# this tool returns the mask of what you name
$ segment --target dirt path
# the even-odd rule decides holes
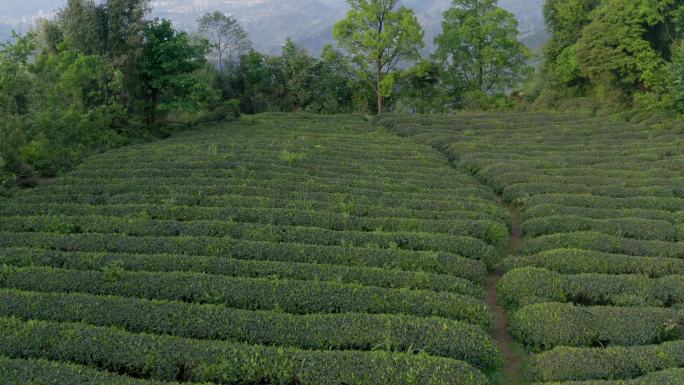
[[[492,311],[494,316],[495,324],[493,336],[499,347],[504,361],[503,375],[500,381],[501,385],[519,385],[522,383],[520,375],[520,360],[515,348],[514,340],[508,329],[508,313],[498,302],[497,284],[503,276],[504,272],[501,267],[495,267],[489,274],[486,283],[486,302]],[[514,253],[520,246],[522,238],[522,233],[520,223],[520,212],[516,207],[507,205],[500,202],[510,212],[512,219],[512,230],[507,250],[509,255]]]

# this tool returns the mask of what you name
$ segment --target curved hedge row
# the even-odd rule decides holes
[[[510,217],[504,209],[481,199],[465,197],[457,202],[443,201],[384,201],[380,199],[364,199],[356,196],[352,198],[330,197],[326,199],[315,194],[305,194],[296,199],[285,199],[281,197],[263,197],[236,195],[222,195],[208,196],[175,194],[171,196],[162,197],[156,194],[127,193],[119,195],[81,195],[77,194],[61,195],[50,194],[44,195],[24,195],[13,197],[12,202],[24,205],[38,205],[42,204],[59,205],[74,204],[104,206],[115,205],[119,206],[135,204],[139,206],[157,204],[160,200],[182,206],[205,207],[225,207],[262,208],[312,210],[323,210],[335,213],[363,217],[413,218],[431,220],[441,220],[464,219],[479,220],[494,219],[510,224]]]
[[[664,210],[632,208],[614,209],[591,208],[574,206],[565,206],[557,204],[543,203],[534,206],[526,207],[522,215],[523,221],[552,216],[576,216],[594,219],[627,218],[627,217],[640,218],[658,221],[665,221],[671,223],[681,223],[684,217],[679,217],[673,212]]]
[[[684,275],[676,275],[653,279],[643,275],[618,275],[586,273],[582,274],[566,275],[543,269],[528,267],[509,271],[503,278],[499,284],[499,291],[503,303],[509,306],[517,306],[540,301],[568,301],[582,304],[595,305],[616,305],[620,306],[641,305],[669,306],[684,303]]]
[[[123,205],[113,206],[63,205],[18,205],[8,204],[0,208],[0,215],[8,217],[50,216],[64,217],[64,213],[69,213],[70,217],[110,217],[115,220],[119,217],[127,217],[124,219],[179,221],[225,221],[227,227],[231,222],[258,224],[276,226],[294,226],[313,227],[340,231],[344,230],[370,232],[376,231],[397,232],[405,231],[410,232],[440,233],[456,235],[469,235],[496,243],[501,242],[501,238],[505,236],[507,230],[505,224],[483,220],[425,220],[414,218],[359,217],[323,211],[288,209],[174,206],[164,205]],[[89,225],[96,226],[97,222]]]
[[[519,255],[507,258],[505,264],[508,270],[525,267],[538,267],[566,274],[590,273],[605,274],[639,274],[654,277],[661,277],[669,275],[684,275],[684,259],[642,257],[613,254],[581,249],[554,249],[531,255]]]
[[[552,383],[537,383],[534,385],[679,385],[684,384],[684,368],[676,368],[650,373],[642,377],[626,380],[587,381],[556,382]]]
[[[644,240],[678,241],[683,239],[676,226],[665,221],[626,217],[605,219],[593,219],[570,215],[556,215],[524,221],[521,226],[524,234],[528,236],[536,236],[559,233],[566,233],[586,231],[596,231],[618,237],[625,237]]]
[[[148,254],[167,254],[222,257],[227,256],[235,259],[334,264],[340,265],[391,268],[409,271],[421,271],[459,276],[479,275],[485,268],[481,261],[435,252],[421,252],[402,250],[365,248],[245,241],[237,241],[220,238],[194,237],[133,237],[111,234],[107,235],[93,234],[62,235],[39,233],[0,233],[0,247],[13,247],[44,249],[71,252],[98,252]]]
[[[0,316],[15,316],[24,319],[66,322],[83,322],[97,326],[116,326],[132,332],[141,332],[211,340],[225,340],[255,344],[286,346],[315,350],[372,350],[379,349],[391,351],[414,352],[423,351],[431,355],[447,357],[461,360],[481,369],[494,369],[500,366],[501,360],[495,343],[481,328],[467,323],[437,318],[421,318],[399,315],[373,315],[356,313],[295,315],[277,312],[241,310],[212,305],[198,305],[179,302],[163,302],[117,297],[103,297],[90,295],[23,292],[11,290],[0,290]]]
[[[679,258],[684,259],[684,241],[680,242],[652,241],[638,240],[616,237],[592,231],[578,232],[563,234],[546,235],[525,241],[520,253],[531,254],[551,249],[568,248],[581,248],[610,253],[643,256],[671,258]]]
[[[656,345],[621,347],[591,348],[559,347],[543,353],[532,356],[526,368],[526,376],[529,380],[538,382],[553,381],[613,380],[628,379],[636,378],[654,372],[667,369],[684,367],[684,341],[672,341]]]
[[[435,250],[403,250],[396,247],[381,249],[372,245],[363,248],[349,245],[341,246],[333,246],[288,242],[268,242],[237,239],[225,237],[185,236],[164,237],[160,236],[129,236],[117,234],[97,234],[89,233],[77,234],[29,233],[6,233],[0,233],[0,247],[33,247],[55,249],[67,251],[98,251],[144,253],[167,253],[220,256],[236,256],[241,254],[245,248],[258,249],[264,245],[269,246],[274,246],[283,253],[293,249],[298,254],[309,253],[311,249],[318,252],[322,249],[327,254],[334,253],[341,249],[345,250],[355,249],[356,254],[368,250],[369,254],[376,250],[384,251],[394,256],[400,251],[413,256],[440,252]],[[496,248],[478,239],[465,237],[457,237],[457,241],[449,246],[453,253],[492,264],[499,252]],[[257,250],[256,257],[260,254]],[[247,259],[255,258],[251,256]]]
[[[541,303],[526,306],[516,311],[511,318],[510,329],[514,337],[535,351],[551,349],[558,346],[626,346],[652,344],[684,336],[684,313],[671,309],[648,307],[581,307],[570,304],[552,303]]]
[[[531,197],[527,199],[527,205],[531,207],[542,204],[553,204],[565,206],[605,209],[643,209],[660,210],[672,212],[679,211],[684,211],[684,199],[677,197],[659,197],[656,199],[646,196],[621,198],[582,194],[545,194]]]
[[[252,384],[275,383],[284,384],[367,385],[402,384],[447,385],[485,385],[489,382],[481,372],[464,362],[451,359],[377,351],[369,352],[307,351],[212,341],[202,341],[176,337],[129,333],[113,329],[66,323],[50,323],[39,321],[24,322],[11,319],[0,319],[0,329],[5,330],[0,336],[0,354],[13,358],[43,358],[91,366],[117,373],[163,381],[181,380],[196,382],[212,382],[218,384]]]
[[[38,359],[11,359],[0,355],[0,385],[116,385],[180,385],[176,382],[169,382],[142,380],[93,369],[84,366]]]
[[[412,231],[390,232],[379,231],[333,230],[316,227],[307,227],[283,225],[269,225],[210,220],[178,221],[174,220],[136,219],[120,217],[82,216],[24,216],[22,217],[0,217],[0,231],[11,232],[45,232],[66,234],[77,233],[120,234],[135,236],[192,236],[225,237],[258,241],[314,244],[335,246],[349,244],[357,246],[371,245],[381,248],[396,247],[409,250],[428,250],[458,253],[464,249],[460,244],[474,241],[470,238],[478,238],[501,249],[506,245],[508,228],[500,223],[485,221],[452,221],[450,233],[441,232],[437,233]]]
[[[535,384],[538,385],[679,385],[684,384],[684,368],[674,368],[650,373],[642,377],[626,380],[582,381],[572,381],[574,382]]]
[[[102,295],[114,295],[152,299],[179,300],[198,303],[217,304],[248,310],[279,310],[295,314],[359,312],[396,314],[401,313],[422,316],[437,316],[457,320],[465,320],[487,328],[491,325],[491,317],[485,304],[475,298],[451,293],[370,287],[318,281],[300,281],[239,278],[203,274],[168,272],[161,273],[139,272],[128,272],[116,270],[94,271],[80,271],[34,267],[24,268],[0,267],[0,287],[24,290],[59,292],[77,292]]]
[[[182,206],[220,208],[227,207],[292,209],[297,208],[310,210],[323,207],[328,211],[355,214],[359,216],[406,218],[411,218],[411,215],[370,215],[374,210],[393,213],[397,210],[406,210],[439,212],[459,210],[469,215],[478,214],[488,214],[501,219],[509,218],[506,211],[493,203],[475,196],[465,196],[457,201],[436,197],[432,199],[394,198],[390,196],[365,197],[356,195],[352,197],[342,194],[324,193],[305,190],[294,197],[283,196],[283,192],[277,191],[262,195],[222,194],[211,194],[207,192],[190,194],[172,190],[167,194],[123,191],[115,192],[98,191],[96,194],[76,191],[78,187],[73,189],[66,189],[61,193],[38,190],[31,194],[13,197],[14,211],[5,213],[12,215],[20,209],[33,214],[29,206],[38,206],[44,211],[60,214],[60,208],[83,206],[106,206],[111,205],[122,206],[133,205],[148,208],[160,202]]]
[[[171,272],[190,272],[253,278],[273,278],[301,280],[336,281],[346,283],[400,289],[400,288],[451,292],[480,298],[484,298],[484,288],[478,284],[484,283],[485,268],[471,271],[463,278],[450,275],[366,267],[354,267],[337,265],[234,259],[230,258],[174,255],[170,254],[120,254],[65,252],[49,250],[23,249],[0,249],[0,264],[22,267],[40,266],[78,270],[100,270],[114,267],[128,271]]]
[[[641,197],[645,196],[660,197],[675,197],[680,198],[684,197],[684,189],[676,186],[625,187],[619,185],[599,186],[590,186],[582,184],[564,184],[542,183],[520,183],[512,185],[506,186],[501,197],[508,202],[521,202],[529,203],[528,198],[531,196],[564,193],[568,193],[580,195],[585,194],[595,195],[618,198]]]

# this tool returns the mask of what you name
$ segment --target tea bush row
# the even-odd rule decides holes
[[[243,278],[191,273],[167,272],[159,273],[122,271],[114,269],[99,271],[84,271],[34,267],[24,268],[0,267],[0,287],[32,291],[55,292],[73,292],[166,300],[177,300],[194,303],[217,304],[246,310],[278,310],[294,314],[363,312],[378,314],[409,314],[419,316],[438,316],[455,320],[463,320],[488,328],[491,324],[491,318],[484,303],[476,298],[445,292],[422,291],[403,289],[391,289],[318,281],[301,281]]]
[[[103,270],[115,268],[130,271],[167,272],[190,272],[241,277],[328,281],[398,289],[413,289],[451,292],[480,298],[484,297],[483,285],[485,277],[485,266],[463,278],[450,275],[379,268],[274,261],[246,260],[219,257],[187,256],[171,254],[120,254],[71,252],[31,249],[0,249],[0,265],[8,265],[20,267],[41,266],[79,270]]]
[[[211,382],[217,384],[329,384],[350,385],[411,384],[440,385],[444,384],[483,385],[489,383],[482,373],[464,362],[451,359],[409,354],[382,352],[308,351],[217,341],[204,341],[177,337],[130,333],[110,328],[94,327],[81,324],[25,321],[1,318],[0,329],[6,331],[0,335],[0,354],[12,358],[40,358],[83,365],[140,378],[161,381],[170,381]]]
[[[493,340],[479,327],[467,323],[437,318],[421,318],[399,315],[374,315],[357,313],[296,315],[276,312],[239,310],[213,305],[200,305],[177,302],[165,302],[109,296],[105,297],[81,294],[67,294],[24,292],[9,290],[0,290],[0,315],[25,319],[66,322],[82,322],[97,326],[116,326],[132,332],[142,332],[211,340],[225,340],[255,344],[296,347],[311,350],[371,350],[378,349],[416,353],[422,351],[434,356],[441,356],[462,360],[482,369],[493,369],[499,366],[500,360],[498,350]]]
[[[560,346],[627,346],[652,344],[683,337],[684,312],[671,309],[648,307],[583,307],[574,305],[548,302],[525,306],[514,313],[510,323],[510,329],[513,336],[534,351],[545,350]]]
[[[587,273],[566,275],[539,268],[526,267],[509,271],[499,283],[499,292],[501,296],[501,301],[509,306],[520,306],[531,302],[546,301],[567,301],[581,304],[596,305],[638,306],[643,305],[666,306],[684,303],[684,275],[673,275],[660,278],[651,278],[644,275],[622,275]]]
[[[409,271],[421,271],[467,277],[480,275],[484,267],[481,261],[461,257],[451,254],[428,251],[413,251],[397,249],[362,248],[347,246],[328,246],[288,243],[275,243],[203,237],[133,237],[110,234],[81,234],[65,235],[41,233],[0,233],[0,247],[18,247],[54,250],[68,252],[100,252],[146,254],[168,254],[225,257],[247,260],[290,261],[295,262],[335,264],[349,266],[358,266],[392,268]]]

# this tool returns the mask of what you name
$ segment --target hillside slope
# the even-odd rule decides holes
[[[465,114],[460,116],[384,117],[377,122],[401,135],[440,150],[459,169],[473,174],[476,179],[494,189],[505,203],[518,207],[521,212],[522,245],[517,252],[505,259],[502,267],[506,272],[498,286],[499,301],[511,311],[510,332],[529,353],[523,376],[533,383],[578,384],[572,381],[609,380],[590,384],[614,385],[684,384],[684,325],[684,140],[682,127],[634,125],[615,120],[570,114],[524,113],[496,114]]]
[[[492,316],[483,299],[486,271],[504,251],[508,237],[509,214],[494,202],[494,192],[471,177],[450,167],[446,159],[435,150],[383,131],[358,117],[263,115],[176,136],[162,142],[133,146],[95,156],[74,171],[36,189],[0,202],[0,378],[39,385],[77,374],[84,384],[158,384],[164,382],[235,384],[489,384],[486,374],[502,366],[500,353],[491,335]]]

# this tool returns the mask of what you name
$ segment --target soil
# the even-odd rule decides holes
[[[503,385],[520,385],[522,382],[520,374],[520,359],[517,353],[514,340],[508,329],[508,314],[506,309],[498,303],[497,284],[504,275],[504,271],[502,267],[497,267],[490,271],[486,283],[486,303],[493,313],[495,322],[493,337],[499,346],[504,363],[504,367],[502,372],[503,376],[501,383]],[[512,218],[512,229],[508,246],[508,255],[514,254],[520,246],[522,241],[522,232],[520,224],[520,213],[517,207],[504,205],[510,213]]]

